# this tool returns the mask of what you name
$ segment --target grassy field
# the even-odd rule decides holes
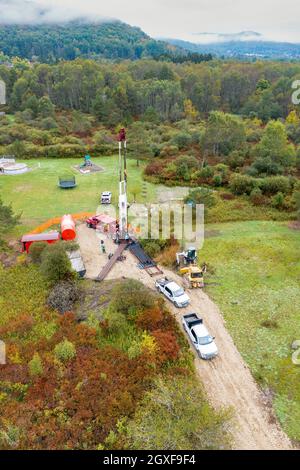
[[[285,430],[291,438],[300,441],[300,365],[293,365],[291,343],[300,339],[300,264],[299,260],[300,244],[300,232],[289,229],[286,223],[253,221],[214,225],[210,225],[204,247],[200,254],[200,261],[205,260],[214,272],[208,279],[208,292],[221,309],[229,329],[239,350],[250,367],[254,376],[272,399],[276,413]]]
[[[113,194],[113,202],[117,202],[118,182],[117,157],[103,157],[92,159],[96,164],[102,167],[104,171],[91,174],[82,175],[72,167],[81,163],[81,159],[42,159],[39,169],[37,160],[26,160],[26,162],[33,170],[25,174],[16,176],[0,176],[0,194],[5,203],[12,203],[13,209],[17,212],[22,212],[22,223],[26,226],[31,228],[50,218],[68,213],[89,212],[95,211],[99,204],[99,198],[102,191],[110,190]],[[128,184],[129,200],[134,199],[130,189],[134,187],[142,188],[142,176],[143,166],[137,167],[135,160],[128,160],[128,167],[129,182]],[[77,188],[70,190],[63,190],[58,187],[58,177],[67,175],[76,175]],[[143,198],[141,191],[137,196],[138,201],[153,201],[156,196],[156,187],[149,183],[144,183],[147,187],[147,197]]]
[[[300,248],[300,232],[289,229],[286,222],[260,221],[234,222],[218,224],[208,224],[207,229],[208,233],[203,250],[200,254],[200,261],[205,260],[214,271],[208,278],[208,292],[221,308],[232,336],[255,377],[273,400],[276,412],[284,428],[292,439],[300,441],[300,366],[293,365],[291,345],[294,340],[300,340],[300,294],[299,290],[300,272],[299,254]],[[0,176],[0,195],[6,203],[12,203],[14,210],[22,213],[22,227],[17,228],[23,232],[36,226],[50,218],[68,213],[88,211],[95,212],[99,204],[100,193],[105,190],[112,190],[115,203],[118,189],[117,157],[104,157],[93,160],[105,171],[88,175],[80,175],[73,167],[81,163],[79,159],[57,159],[42,160],[38,169],[36,160],[25,161],[33,170],[26,174],[18,176]],[[237,201],[223,201],[210,211],[210,221],[216,219],[225,222],[227,216],[236,221],[242,216],[246,218],[273,218],[277,214],[260,212],[241,199]],[[147,194],[144,198],[140,192],[136,199],[141,202],[156,201],[159,188],[150,183],[142,183],[143,166],[137,167],[135,161],[128,162],[129,183],[129,199],[133,200],[132,187],[147,185]],[[75,190],[64,191],[58,188],[58,176],[75,174],[78,186]]]

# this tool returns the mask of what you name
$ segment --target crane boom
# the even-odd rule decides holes
[[[124,128],[120,130],[118,138],[119,144],[119,223],[120,239],[128,239],[128,218],[127,195],[127,173],[126,150],[127,146],[125,129]]]

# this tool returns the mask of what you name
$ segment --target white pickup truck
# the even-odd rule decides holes
[[[100,200],[101,204],[111,204],[112,194],[111,192],[107,191],[103,192],[102,192]]]
[[[206,328],[203,323],[203,320],[194,313],[183,315],[182,323],[184,328],[191,340],[193,345],[199,354],[200,357],[205,360],[212,359],[218,355],[218,350],[216,345],[214,341],[215,338],[211,336]]]
[[[165,295],[175,306],[179,308],[183,308],[188,306],[190,302],[189,296],[185,293],[184,289],[174,282],[166,278],[162,278],[155,282],[156,289],[161,293]]]

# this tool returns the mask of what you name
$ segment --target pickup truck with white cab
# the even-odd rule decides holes
[[[182,320],[183,326],[199,355],[203,359],[207,360],[212,359],[218,355],[218,350],[214,340],[215,338],[211,336],[206,328],[203,323],[203,320],[194,313],[184,315]]]
[[[185,293],[184,289],[174,282],[166,278],[162,278],[155,282],[156,289],[161,293],[165,295],[175,306],[179,308],[183,308],[188,306],[190,302],[189,296]]]
[[[107,191],[103,192],[102,192],[100,200],[101,204],[111,204],[112,194],[111,192]]]

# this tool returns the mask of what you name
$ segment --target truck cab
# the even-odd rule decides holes
[[[96,229],[98,224],[100,223],[100,219],[98,218],[101,216],[94,215],[96,216],[89,217],[86,221],[86,223],[89,228],[93,228]]]
[[[102,205],[103,204],[111,204],[112,193],[108,191],[104,191],[106,192],[102,192],[100,201]]]

